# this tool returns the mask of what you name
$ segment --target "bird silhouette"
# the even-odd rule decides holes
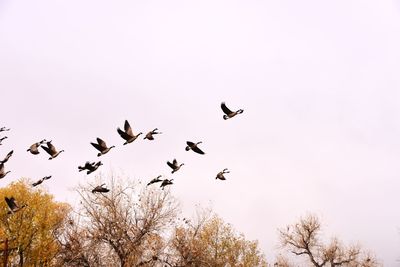
[[[192,150],[197,153],[200,154],[206,154],[197,146],[202,143],[201,141],[196,143],[195,143],[188,141],[187,140],[187,145],[185,149],[187,151]]]
[[[12,171],[9,171],[5,172],[4,167],[4,163],[0,163],[0,179],[4,178],[7,174],[11,172]]]
[[[37,181],[33,183],[32,184],[33,187],[35,187],[41,184],[46,180],[50,179],[52,176],[50,175],[51,176],[46,176]]]
[[[0,139],[0,145],[2,145],[2,141],[8,138],[9,137],[5,136],[1,138]]]
[[[110,191],[108,188],[104,187],[105,184],[101,184],[103,185],[97,186],[92,190],[92,193],[106,193]]]
[[[144,138],[144,139],[153,140],[154,140],[153,134],[154,135],[159,134],[163,134],[160,132],[156,132],[159,130],[156,128],[146,134]]]
[[[130,125],[128,121],[126,120],[125,119],[124,127],[124,131],[119,128],[117,128],[117,130],[120,136],[126,141],[123,145],[126,145],[136,140],[138,136],[142,134],[142,132],[141,132],[136,135],[134,134]]]
[[[3,160],[0,161],[0,163],[4,163],[2,164],[6,163],[13,154],[13,150],[11,150],[6,156]]]
[[[53,144],[51,142],[53,141],[49,141],[45,144],[47,144],[47,147],[43,145],[41,145],[41,149],[42,147],[50,156],[49,160],[51,160],[57,157],[60,153],[64,152],[64,150],[57,151],[57,150]]]
[[[226,120],[232,118],[237,115],[240,114],[242,114],[244,110],[242,109],[240,109],[236,111],[232,111],[226,106],[225,102],[223,102],[221,103],[221,107],[222,111],[226,114],[223,116],[224,120]]]
[[[28,148],[30,149],[27,149],[27,152],[31,152],[29,153],[36,155],[40,153],[38,149],[42,144],[46,142],[46,140],[44,139],[40,141],[33,144]]]
[[[226,180],[226,177],[225,179],[224,174],[229,173],[231,172],[226,168],[225,169],[218,173],[215,179],[224,180]]]
[[[115,147],[115,146],[108,147],[103,139],[97,138],[97,143],[91,143],[96,149],[100,151],[101,152],[97,154],[98,157],[105,154],[111,150],[111,149]]]
[[[168,180],[170,179],[164,179],[161,184],[160,186],[162,189],[163,191],[164,189],[164,187],[170,185],[174,184],[173,183],[172,181],[174,180],[172,179]]]
[[[18,205],[15,200],[14,197],[8,198],[9,197],[5,197],[5,200],[9,208],[9,211],[6,213],[9,214],[14,213],[18,211],[27,206],[27,204],[21,205],[23,206],[18,206]]]
[[[163,180],[159,178],[163,177],[160,175],[150,181],[147,185],[148,186],[155,183],[160,182],[164,181]]]
[[[179,166],[177,161],[175,158],[172,163],[168,161],[167,162],[167,163],[170,168],[172,168],[172,172],[171,172],[172,174],[179,170],[181,167],[182,165],[183,167],[184,163],[181,163]]]

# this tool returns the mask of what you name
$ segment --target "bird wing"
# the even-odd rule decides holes
[[[106,142],[99,138],[97,138],[97,141],[100,146],[104,148],[107,148]]]
[[[173,161],[174,166],[177,166],[178,164],[177,160],[175,158]]]
[[[51,149],[43,145],[41,146],[48,154],[52,155],[52,153]]]
[[[173,169],[177,168],[176,167],[174,164],[168,161],[167,162],[168,166]]]
[[[11,210],[13,210],[18,207],[15,202],[15,201],[14,197],[8,198],[9,197],[5,197],[5,200],[8,206]]]
[[[0,173],[3,173],[4,171],[4,164],[2,163],[0,163]]]
[[[201,149],[196,146],[191,148],[193,149],[192,150],[197,153],[201,154],[205,154]]]
[[[232,113],[232,111],[226,106],[225,102],[222,102],[221,105],[221,109],[222,109],[224,113],[228,115]]]
[[[185,143],[190,147],[192,148],[195,144],[195,143],[188,141]]]
[[[3,160],[3,161],[0,162],[5,163],[6,163],[11,156],[12,156],[13,152],[13,150],[9,152]]]
[[[125,119],[124,128],[124,129],[127,134],[131,136],[133,136],[132,128],[131,127],[128,121],[126,120]]]
[[[47,180],[51,178],[53,176],[49,175],[51,176],[46,176],[41,179],[43,180]]]
[[[119,134],[123,139],[127,140],[131,138],[133,136],[131,136],[125,132],[123,131],[119,128],[117,128],[117,130]]]
[[[34,152],[38,152],[39,143],[35,143],[30,146],[30,150]]]
[[[49,150],[50,148],[51,154],[50,152],[51,155],[57,153],[57,151],[54,145],[49,142],[47,143]]]

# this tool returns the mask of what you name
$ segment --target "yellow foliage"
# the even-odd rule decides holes
[[[28,182],[24,180],[20,180],[0,189],[0,239],[4,241],[8,239],[9,262],[21,264],[21,261],[25,265],[30,266],[34,265],[49,266],[60,249],[55,237],[62,226],[70,210],[70,206],[68,204],[56,202],[51,194],[37,188],[32,188]],[[9,214],[9,209],[5,201],[5,197],[14,197],[19,206],[28,205],[17,212]],[[5,241],[0,246],[0,250],[4,253],[5,245]]]

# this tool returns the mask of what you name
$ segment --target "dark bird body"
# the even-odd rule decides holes
[[[0,179],[4,178],[10,171],[5,172],[4,167],[4,163],[0,163]]]
[[[224,180],[226,180],[226,177],[225,179],[224,174],[229,173],[229,171],[226,167],[224,170],[218,173],[215,179]]]
[[[97,162],[92,162],[92,163],[88,161],[87,161],[84,166],[78,166],[79,172],[84,170],[88,170],[87,173],[88,174],[89,174],[95,171],[102,165],[103,165],[101,161],[100,161],[96,163]]]
[[[142,134],[142,132],[141,132],[136,135],[134,134],[130,125],[128,121],[126,120],[125,119],[124,127],[124,131],[119,128],[117,128],[117,130],[120,136],[126,141],[124,144],[125,145],[126,145],[136,140],[138,136]]]
[[[221,103],[221,107],[222,111],[226,114],[223,116],[224,120],[226,120],[232,118],[237,115],[240,114],[242,114],[244,110],[242,109],[240,109],[236,111],[232,111],[226,106],[225,102],[223,102]]]
[[[45,138],[44,140],[42,140],[39,142],[37,142],[33,144],[28,148],[30,149],[27,149],[27,152],[31,152],[29,153],[36,155],[40,153],[38,149],[42,144],[46,142]]]
[[[200,154],[206,154],[197,146],[203,142],[192,143],[194,142],[186,141],[187,145],[185,149],[187,151],[192,150],[197,153]]]
[[[103,185],[97,186],[92,190],[92,193],[106,193],[110,191],[108,188],[104,187],[105,184],[101,184]]]
[[[163,177],[160,175],[159,176],[151,180],[147,185],[148,186],[155,183],[160,182],[164,181],[163,180],[159,178]]]
[[[7,131],[11,130],[9,129],[11,128],[1,127],[0,130],[0,132]]]
[[[50,142],[46,142],[47,146],[47,147],[43,145],[41,145],[41,149],[42,147],[50,156],[49,160],[51,160],[57,157],[60,153],[64,152],[64,150],[57,151],[57,150],[53,144],[50,143],[53,141],[48,141]]]
[[[37,181],[33,183],[32,184],[33,187],[37,187],[36,186],[41,184],[46,180],[50,179],[52,176],[46,176]]]
[[[181,163],[179,166],[177,161],[175,158],[172,163],[168,161],[167,162],[167,163],[170,168],[172,168],[172,172],[171,172],[172,174],[179,170],[181,167],[182,165],[183,167],[184,163]]]
[[[26,204],[22,205],[23,206],[18,206],[16,202],[15,201],[14,197],[10,197],[12,198],[5,197],[5,200],[9,208],[8,214],[14,213],[18,211],[27,206]]]
[[[164,191],[164,187],[170,185],[174,184],[173,183],[173,181],[172,183],[173,179],[168,180],[170,179],[164,179],[161,184],[160,186]]]
[[[101,152],[97,154],[98,157],[105,154],[111,150],[111,148],[113,148],[116,146],[107,147],[106,142],[99,138],[97,138],[97,143],[91,143],[96,149],[100,151]]]
[[[144,138],[144,139],[153,140],[154,140],[153,134],[154,135],[158,134],[162,134],[161,132],[157,132],[158,129],[156,128],[146,134]]]

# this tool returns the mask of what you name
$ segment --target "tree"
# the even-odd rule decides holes
[[[184,224],[175,228],[175,233],[172,242],[172,248],[175,253],[175,264],[170,266],[210,266],[214,267],[237,266],[247,267],[256,266],[267,266],[264,255],[260,252],[257,241],[249,241],[241,234],[236,233],[232,227],[228,224],[224,223],[222,219],[215,215],[207,216],[202,214],[193,225],[189,220],[185,220]]]
[[[353,245],[347,247],[342,244],[337,238],[333,238],[329,244],[325,245],[320,240],[321,225],[319,220],[316,216],[310,215],[301,219],[298,223],[291,225],[279,230],[280,235],[280,239],[282,246],[295,255],[300,256],[306,255],[311,265],[316,267],[329,266],[368,267],[378,266],[377,261],[370,255],[362,250],[359,246]]]
[[[60,265],[66,264],[72,266],[153,266],[161,260],[165,245],[163,236],[164,232],[176,217],[178,209],[176,201],[171,196],[168,190],[162,190],[151,188],[144,188],[140,189],[132,182],[123,181],[112,177],[109,183],[109,193],[91,193],[94,186],[90,185],[81,186],[78,191],[81,197],[81,204],[77,218],[73,219],[71,223],[60,240],[63,248],[59,258]]]
[[[5,241],[0,245],[3,259],[7,258],[12,265],[27,266],[51,266],[60,248],[57,241],[56,236],[58,232],[61,228],[70,210],[70,205],[54,201],[53,196],[43,190],[31,187],[28,180],[20,180],[0,189],[0,239]],[[5,197],[14,197],[20,207],[26,203],[25,207],[14,213],[10,213],[5,201]]]

